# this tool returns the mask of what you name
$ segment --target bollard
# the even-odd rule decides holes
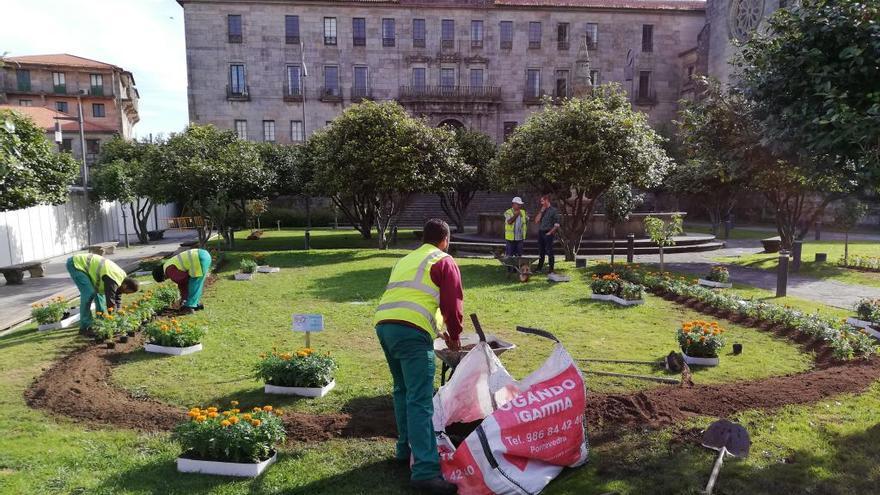
[[[817,241],[821,240],[821,233],[820,229],[821,225],[821,222],[816,222],[814,228],[814,237]]]
[[[575,267],[578,268],[586,268],[587,264],[587,259],[584,257],[576,257],[575,260]]]
[[[627,235],[627,263],[633,263],[634,259],[634,245],[635,235],[631,233]]]
[[[734,222],[735,216],[732,212],[728,217],[728,222],[729,220],[731,230],[732,230],[736,227],[735,226]]]
[[[777,275],[777,280],[776,297],[785,297],[787,293],[788,264],[789,262],[789,252],[782,249],[779,253]]]
[[[310,232],[311,231],[307,230],[305,232],[305,250],[310,250]]]
[[[396,246],[398,242],[398,230],[397,226],[396,226],[392,228],[391,237],[391,244]]]
[[[800,266],[801,266],[802,248],[803,240],[793,240],[793,259],[791,268],[792,272],[799,272]]]
[[[280,225],[281,221],[279,220],[276,221],[277,225],[277,231],[280,231],[281,230]]]
[[[234,232],[232,227],[227,227],[227,244],[230,249],[234,249]]]
[[[818,263],[823,263],[827,262],[827,253],[815,253],[815,262]]]
[[[732,224],[731,220],[728,220],[724,222],[724,239],[726,240],[730,238],[730,232],[732,228]]]

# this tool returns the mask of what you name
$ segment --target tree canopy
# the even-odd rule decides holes
[[[79,172],[79,165],[69,153],[56,153],[47,139],[44,130],[39,128],[31,119],[13,111],[2,110],[0,114],[0,211],[20,209],[42,204],[60,204],[68,200],[68,187],[73,183]]]
[[[478,191],[489,189],[489,178],[488,171],[490,162],[494,158],[497,151],[497,147],[492,139],[487,135],[477,130],[466,128],[454,128],[455,142],[464,165],[458,174],[454,175],[452,184],[442,184],[443,189],[438,193],[443,210],[456,226],[458,231],[463,231],[468,207]]]

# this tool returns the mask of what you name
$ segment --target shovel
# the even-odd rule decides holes
[[[741,458],[748,456],[751,443],[749,435],[744,426],[725,420],[719,420],[710,425],[703,435],[702,446],[719,451],[718,455],[704,493],[707,495],[711,495],[722,465],[725,455]]]

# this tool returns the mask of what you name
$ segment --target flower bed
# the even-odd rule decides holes
[[[699,284],[704,286],[716,288],[731,288],[733,284],[730,281],[730,275],[728,270],[726,267],[718,265],[719,266],[713,266],[705,278],[698,279]]]
[[[686,362],[693,365],[714,366],[719,364],[718,352],[725,344],[722,336],[724,331],[716,322],[708,322],[701,320],[684,322],[677,332],[677,340],[682,351]]]
[[[602,275],[593,275],[590,286],[591,286],[592,294],[591,298],[599,300],[612,301],[618,304],[626,306],[644,304],[644,287],[639,284],[630,282],[622,279],[620,275],[616,273],[607,273]]]
[[[177,460],[178,471],[232,476],[255,477],[262,473],[277,458],[275,448],[285,441],[286,436],[280,410],[275,410],[271,406],[255,407],[249,412],[243,412],[237,407],[239,403],[232,401],[230,409],[222,411],[215,407],[202,408],[198,407],[192,408],[187,414],[189,420],[178,425],[174,430],[173,439],[181,445],[183,453]]]
[[[110,308],[105,312],[97,312],[92,328],[98,342],[109,340],[108,347],[114,347],[112,340],[118,336],[122,338],[134,335],[141,325],[153,318],[156,313],[172,305],[180,296],[177,287],[171,284],[162,284],[151,290],[147,291],[137,300],[116,310]]]
[[[335,361],[328,354],[322,355],[315,353],[313,349],[305,348],[292,353],[287,352],[283,353],[276,352],[260,355],[261,359],[255,366],[255,376],[265,382],[264,392],[269,393],[289,395],[297,395],[309,397],[322,397],[335,387],[334,373],[337,368]]]
[[[240,262],[240,272],[235,274],[235,280],[251,280],[256,272],[258,267],[257,262],[252,259],[242,259]]]
[[[841,257],[838,263],[838,266],[865,271],[880,271],[880,257],[876,256],[854,255],[849,255],[847,259]]]
[[[148,340],[144,347],[147,352],[159,353],[173,355],[181,355],[190,354],[202,350],[201,340],[205,334],[205,329],[201,326],[188,322],[182,322],[175,318],[156,320],[145,325],[144,330]]]
[[[62,297],[57,297],[41,304],[32,304],[31,317],[37,321],[38,325],[38,331],[43,331],[66,328],[79,321],[80,317],[79,313],[69,308],[67,304]]]

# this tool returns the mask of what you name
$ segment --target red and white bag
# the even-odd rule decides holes
[[[441,460],[441,469],[445,479],[456,484],[461,495],[484,494],[509,494],[528,495],[540,493],[564,468],[580,466],[587,461],[589,447],[584,427],[585,387],[581,373],[574,361],[561,344],[557,343],[553,352],[540,368],[519,382],[514,381],[486,342],[480,342],[461,360],[449,382],[440,388],[434,397],[434,423]],[[481,423],[456,449],[444,429],[454,423],[468,423],[482,419]]]

